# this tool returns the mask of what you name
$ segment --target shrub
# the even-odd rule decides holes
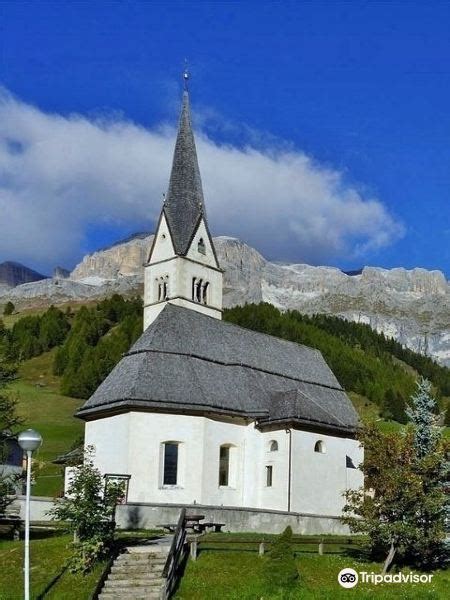
[[[93,464],[93,448],[89,447],[85,450],[83,463],[76,468],[67,491],[67,497],[58,501],[49,513],[54,520],[63,521],[66,525],[67,530],[74,534],[73,552],[69,562],[69,567],[72,572],[86,572],[90,570],[96,561],[106,556],[113,542],[115,523],[115,512],[117,501],[123,494],[123,487],[122,483],[110,482],[106,487],[99,470]]]
[[[268,553],[265,567],[265,576],[268,587],[277,589],[289,587],[295,582],[298,577],[298,572],[292,548],[292,530],[289,525],[276,539],[271,548],[270,552]]]

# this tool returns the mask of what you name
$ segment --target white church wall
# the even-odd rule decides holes
[[[362,472],[346,468],[346,455],[355,456],[360,456],[361,452],[357,440],[297,430],[292,430],[292,483],[291,510],[301,512],[326,515],[340,515],[345,502],[342,494],[349,488],[349,479],[353,487],[359,487],[363,484]],[[323,452],[315,452],[316,443],[322,441]]]
[[[200,253],[192,247],[190,251],[191,258],[175,256],[168,228],[163,216],[160,226],[150,264],[146,266],[144,273],[144,330],[153,322],[165,306],[166,302],[159,302],[158,285],[159,281],[163,279],[168,283],[168,302],[198,311],[216,318],[221,319],[223,278],[223,273],[216,268],[216,263],[213,252],[206,234],[206,226],[200,226],[197,236],[199,240],[203,231],[205,235],[206,255]],[[203,304],[193,301],[192,296],[193,277],[208,283],[207,304]],[[162,235],[167,236],[162,241]],[[197,240],[195,248],[199,245]]]
[[[131,412],[130,417],[130,424],[133,434],[130,440],[130,472],[132,476],[130,480],[129,501],[134,502],[149,501],[167,503],[180,502],[191,503],[200,501],[201,493],[203,442],[203,419],[185,415],[169,415],[154,413]],[[177,485],[164,485],[162,477],[163,469],[163,442],[178,442],[178,458]]]
[[[223,276],[222,272],[204,265],[190,261],[182,257],[177,257],[167,261],[150,265],[145,268],[144,307],[144,330],[152,323],[165,306],[167,302],[158,302],[158,279],[167,277],[168,287],[168,302],[191,309],[216,318],[221,318]],[[194,277],[209,283],[208,288],[207,305],[192,301],[192,282]]]
[[[185,415],[139,412],[132,412],[86,423],[86,445],[95,444],[95,463],[102,473],[130,474],[128,502],[135,502],[203,504],[220,506],[251,507],[262,509],[288,511],[289,465],[289,436],[284,429],[262,432],[251,423]],[[359,470],[346,468],[346,454],[358,466],[362,459],[362,451],[356,440],[292,429],[291,492],[290,510],[294,512],[333,516],[341,514],[344,503],[343,491],[360,487],[364,481]],[[178,446],[177,485],[163,485],[164,460],[163,455],[165,442],[176,442]],[[219,486],[220,449],[222,445],[230,447],[229,485]],[[272,466],[272,485],[267,485],[267,466]],[[322,441],[324,452],[315,452],[314,448],[317,441]],[[271,450],[271,442],[276,442],[276,449]]]
[[[93,446],[94,450],[94,463],[101,473],[130,474],[128,461],[129,443],[129,414],[126,413],[105,418],[86,422],[85,427],[85,447]]]
[[[197,230],[187,253],[187,257],[193,260],[204,263],[208,265],[216,268],[219,266],[215,257],[207,231],[204,220],[202,219]],[[203,239],[204,247],[204,253],[199,251],[199,241]]]
[[[289,451],[289,438],[284,429],[276,431],[264,432],[262,435],[260,470],[261,476],[261,481],[259,487],[259,500],[257,506],[269,509],[280,510],[287,510],[288,506],[288,473]],[[267,486],[267,478],[266,467],[272,466],[272,486]],[[277,450],[271,450],[271,442],[276,442]]]
[[[155,239],[151,259],[152,263],[168,259],[174,257],[175,253],[170,233],[165,216],[163,213],[158,230],[155,235]]]
[[[203,464],[203,484],[202,503],[233,506],[243,504],[244,494],[244,470],[244,466],[246,459],[244,448],[249,426],[209,419],[205,419],[205,428]],[[231,446],[230,458],[229,481],[228,486],[219,486],[219,464],[220,448],[223,444]]]

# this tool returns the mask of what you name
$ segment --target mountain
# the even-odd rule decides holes
[[[14,287],[25,283],[38,281],[46,278],[47,277],[19,263],[10,261],[7,261],[0,264],[0,287]]]
[[[268,302],[283,310],[294,309],[306,314],[321,313],[338,316],[351,321],[368,323],[376,330],[396,339],[413,350],[432,356],[441,363],[450,365],[450,287],[442,273],[418,268],[410,270],[399,268],[391,270],[367,266],[360,271],[345,273],[333,267],[317,267],[301,264],[279,264],[268,261],[257,251],[239,240],[231,237],[222,236],[214,239],[221,267],[225,270],[224,287],[224,306],[230,307],[248,302]],[[143,267],[153,237],[140,234],[114,246],[85,256],[72,272],[69,279],[54,279],[21,285],[11,290],[0,292],[0,303],[10,299],[18,306],[22,306],[101,298],[117,292],[124,294],[142,292],[143,282]]]

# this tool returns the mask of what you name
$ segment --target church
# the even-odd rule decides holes
[[[204,505],[282,511],[320,516],[341,516],[345,490],[360,487],[363,482],[362,473],[356,468],[362,459],[362,450],[355,438],[358,422],[356,410],[318,350],[242,328],[222,320],[222,297],[223,275],[209,230],[190,112],[189,95],[186,84],[184,92],[170,179],[153,242],[145,265],[144,332],[77,414],[85,422],[85,446],[95,447],[94,462],[104,476],[124,480],[126,484],[126,503]]]

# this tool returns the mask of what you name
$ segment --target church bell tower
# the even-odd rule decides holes
[[[185,87],[168,191],[163,204],[154,239],[145,268],[144,297],[144,330],[153,322],[167,303],[179,305],[221,319],[222,311],[222,298],[223,272],[220,268],[207,222],[202,186],[190,116],[189,95],[187,87],[188,73],[184,72]]]

